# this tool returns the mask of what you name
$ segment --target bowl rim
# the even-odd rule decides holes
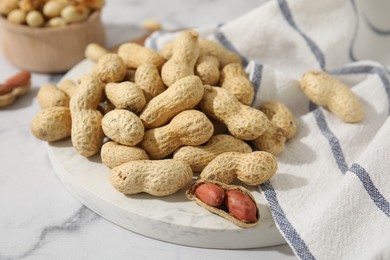
[[[101,15],[101,11],[102,10],[98,9],[97,10],[93,10],[88,16],[86,20],[65,25],[66,26],[52,27],[29,27],[28,25],[22,24],[17,24],[9,22],[8,21],[3,15],[0,15],[0,26],[9,30],[20,33],[32,34],[41,33],[63,32],[66,31],[73,29],[79,29],[79,28],[91,23],[98,19],[99,20]]]

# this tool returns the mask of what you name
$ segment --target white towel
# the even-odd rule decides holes
[[[302,259],[390,259],[390,122],[389,118],[390,84],[390,74],[386,66],[390,66],[390,0],[332,0],[322,1],[300,0],[275,0],[270,1],[247,14],[227,23],[198,29],[202,37],[213,39],[243,57],[247,71],[254,85],[256,96],[253,106],[257,107],[264,101],[277,100],[286,104],[297,118],[298,132],[295,138],[287,142],[285,151],[278,157],[279,170],[271,180],[259,187],[266,197],[278,228],[298,257]],[[324,70],[348,85],[361,99],[366,115],[364,121],[356,124],[344,123],[328,111],[309,102],[300,89],[298,81],[304,72],[313,69]],[[174,38],[174,34],[156,32],[145,43],[150,47],[158,49]]]

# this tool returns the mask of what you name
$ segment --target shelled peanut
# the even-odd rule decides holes
[[[216,181],[206,180],[197,180],[186,192],[187,198],[196,202],[200,206],[213,213],[226,219],[240,227],[247,228],[256,225],[260,219],[260,213],[255,199],[249,190],[241,186],[234,185],[230,185]]]
[[[2,0],[0,3],[0,14],[6,17],[9,22],[15,24],[26,25],[30,27],[57,27],[79,22],[85,21],[93,11],[101,9],[105,4],[105,0],[33,0]]]
[[[22,71],[15,74],[6,80],[4,83],[0,84],[0,108],[2,107],[6,107],[14,103],[17,97],[24,95],[30,90],[31,86],[31,73],[27,71]]]

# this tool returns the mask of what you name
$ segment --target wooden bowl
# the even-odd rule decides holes
[[[42,28],[32,28],[25,25],[17,25],[8,22],[4,17],[0,16],[0,43],[6,58],[15,65],[23,69],[35,72],[50,73],[64,72],[71,68],[84,58],[84,52],[87,45],[92,42],[105,46],[105,33],[103,25],[101,21],[100,11],[94,11],[85,21],[68,25],[63,27],[51,28],[46,27]]]

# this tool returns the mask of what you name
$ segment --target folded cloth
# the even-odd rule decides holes
[[[278,158],[279,168],[277,174],[270,180],[259,187],[267,199],[275,221],[280,231],[297,256],[302,259],[390,259],[390,91],[390,74],[386,66],[390,66],[390,20],[388,15],[390,0],[335,0],[321,1],[299,0],[275,0],[268,2],[247,14],[232,21],[199,29],[200,35],[216,41],[240,55],[255,89],[255,100],[252,106],[257,107],[265,101],[277,100],[286,104],[297,118],[298,134],[286,143],[286,148]],[[361,122],[353,124],[344,123],[327,110],[312,103],[305,97],[299,86],[299,79],[306,70],[324,70],[346,84],[361,100],[366,118]],[[145,42],[150,47],[158,49],[177,35],[158,31]]]

